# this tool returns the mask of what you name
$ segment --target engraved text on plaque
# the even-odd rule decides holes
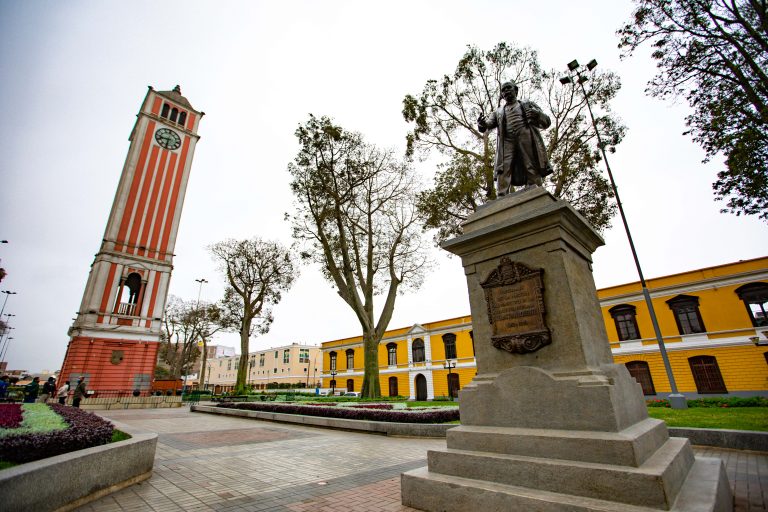
[[[511,262],[509,258],[502,257],[498,266],[480,286],[484,287],[489,320],[492,327],[492,343],[495,347],[513,353],[528,353],[533,352],[551,343],[551,336],[544,319],[545,313],[543,294],[542,270],[530,268],[519,262]]]

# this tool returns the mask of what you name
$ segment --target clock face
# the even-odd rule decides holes
[[[162,147],[170,150],[174,150],[179,148],[181,141],[180,136],[175,132],[167,128],[162,128],[157,130],[155,134],[155,138],[158,144]]]

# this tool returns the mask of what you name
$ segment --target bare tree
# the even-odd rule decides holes
[[[201,310],[195,301],[186,301],[172,295],[167,302],[163,322],[163,341],[160,347],[160,360],[167,364],[169,377],[176,379],[189,372],[189,368],[197,361],[200,355],[200,350],[198,344],[202,338],[203,334],[211,330],[211,318],[217,315],[218,308],[212,307]]]
[[[503,82],[513,80],[519,85],[521,98],[535,101],[553,120],[552,128],[542,132],[554,170],[544,184],[555,196],[569,201],[599,230],[607,228],[616,209],[610,187],[599,170],[599,151],[596,138],[587,118],[585,100],[571,88],[563,88],[557,81],[555,71],[542,71],[536,51],[501,42],[488,52],[469,46],[453,74],[445,75],[439,80],[428,80],[419,96],[406,95],[403,101],[403,116],[413,127],[407,138],[407,156],[419,155],[423,157],[436,153],[445,157],[435,178],[435,187],[419,194],[418,205],[426,220],[425,227],[437,229],[436,241],[440,242],[461,232],[460,224],[483,203],[496,198],[493,170],[495,141],[477,130],[477,119],[480,114],[488,114],[500,106],[500,88]],[[609,102],[620,88],[619,79],[612,73],[596,73],[590,89],[590,99],[597,112],[597,125],[608,151],[613,151],[624,135],[624,128],[611,113]]]
[[[301,147],[289,170],[293,178],[291,185],[297,211],[292,220],[293,236],[303,248],[302,258],[316,262],[321,266],[324,277],[335,286],[340,296],[354,312],[363,331],[364,357],[364,372],[362,396],[374,398],[381,396],[378,367],[379,343],[391,319],[398,292],[420,286],[428,263],[420,227],[422,221],[414,206],[417,182],[410,166],[395,159],[391,150],[383,151],[365,142],[359,133],[345,131],[326,117],[318,118],[311,115],[309,120],[295,132]],[[385,295],[384,303],[377,321],[375,317],[374,299],[376,295]]]
[[[213,256],[219,263],[228,283],[222,303],[223,314],[229,325],[237,326],[240,336],[241,355],[239,359],[235,389],[239,392],[244,391],[247,383],[247,370],[250,336],[256,331],[263,333],[267,332],[272,321],[271,306],[278,303],[281,298],[281,292],[289,289],[297,276],[298,270],[289,251],[277,242],[263,240],[255,237],[249,240],[239,240],[230,239],[214,244],[209,248]]]

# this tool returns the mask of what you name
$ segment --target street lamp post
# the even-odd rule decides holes
[[[2,293],[6,294],[5,300],[4,300],[2,308],[0,308],[0,315],[1,317],[3,313],[9,297],[11,295],[17,294],[17,292],[7,291],[9,290],[3,290]]]
[[[11,340],[16,339],[13,337],[7,337],[6,342],[1,354],[0,355],[0,363],[4,362],[5,360],[5,356],[8,350],[10,343]]]
[[[453,396],[453,390],[451,386],[451,379],[452,369],[456,367],[456,361],[448,359],[443,364],[444,369],[448,370],[448,387],[449,395],[452,400],[456,397]]]
[[[589,79],[586,72],[592,72],[597,65],[597,61],[593,59],[586,65],[587,71],[582,70],[576,59],[568,64],[569,75],[559,79],[562,85],[578,83],[586,103],[594,131],[596,135],[599,149],[602,155],[624,227],[641,284],[643,294],[651,319],[660,352],[671,387],[671,393],[668,398],[672,409],[687,409],[687,403],[684,396],[678,391],[654,308],[641,267],[625,214],[607,157],[605,150],[591,107],[590,101],[584,85]]]
[[[330,371],[330,374],[332,378],[331,385],[332,383],[332,395],[330,396],[334,396],[335,394],[335,376],[338,374],[335,369],[334,369]]]

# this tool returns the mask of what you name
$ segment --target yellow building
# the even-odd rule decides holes
[[[315,387],[319,382],[319,377],[322,372],[321,359],[319,355],[320,351],[319,346],[294,344],[248,353],[248,371],[247,384],[256,389],[267,389],[270,385],[279,384],[303,384],[307,387]],[[206,380],[204,389],[211,389],[218,393],[233,390],[235,386],[240,355],[206,359]]]
[[[691,399],[701,395],[768,396],[768,257],[763,257],[647,280],[648,286],[679,391]],[[381,389],[384,396],[401,396],[421,400],[455,396],[457,391],[472,380],[476,373],[471,317],[467,316],[387,331],[380,344],[378,353]],[[615,363],[625,364],[648,396],[663,397],[671,391],[639,282],[597,290]],[[363,373],[362,336],[323,343],[323,387],[339,390],[360,391]]]

